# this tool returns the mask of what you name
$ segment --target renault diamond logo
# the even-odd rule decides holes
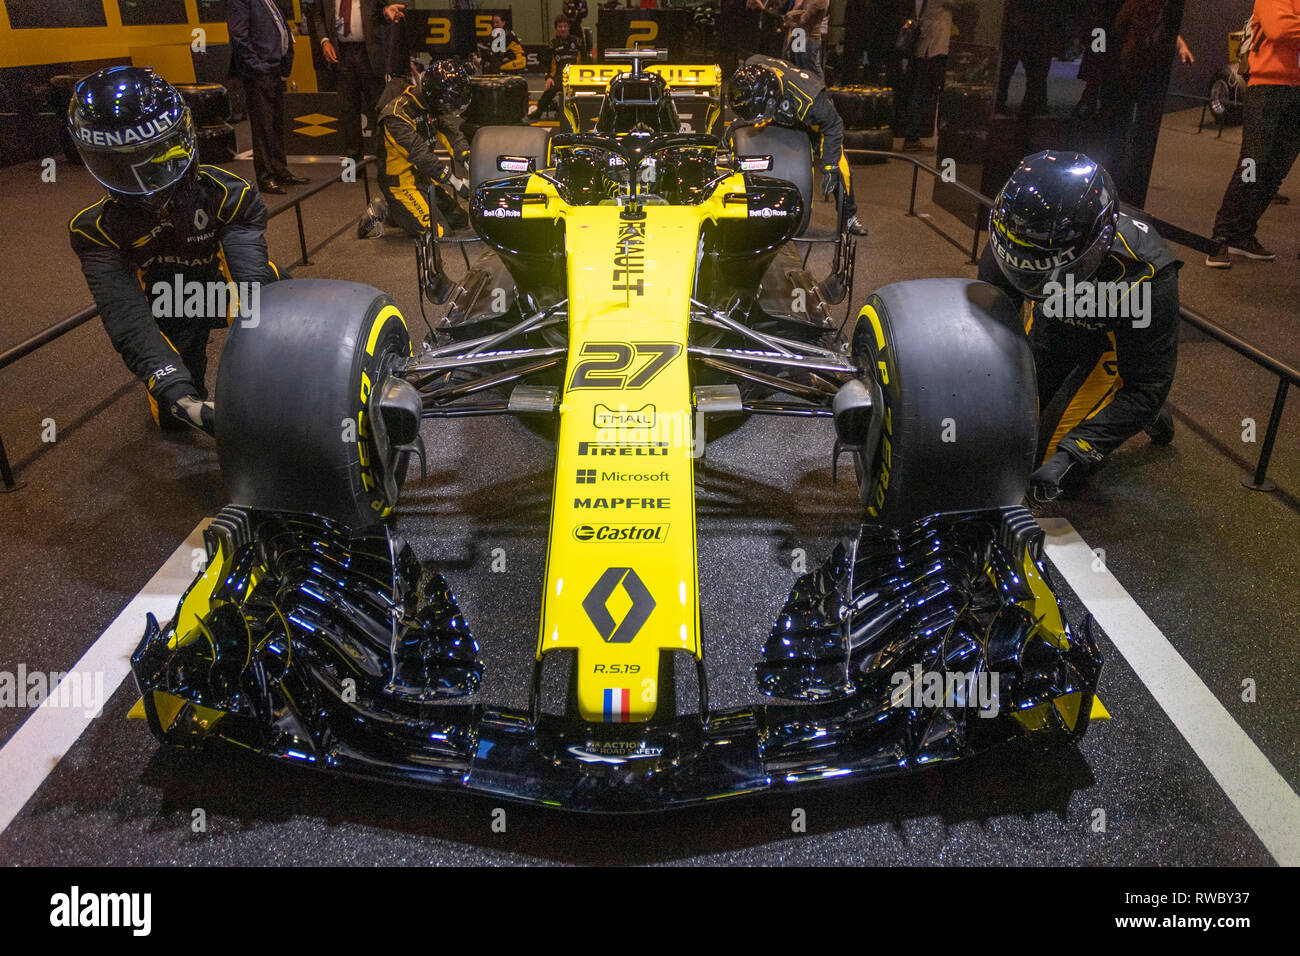
[[[324,124],[336,122],[338,118],[320,113],[312,113],[301,116],[294,117],[294,122],[308,124],[297,128],[294,132],[313,137],[317,137],[336,132],[334,128]]]
[[[629,568],[609,568],[603,574],[583,602],[583,608],[604,640],[609,643],[627,643],[632,641],[644,625],[655,607],[656,603],[635,571]],[[631,604],[620,622],[616,622],[607,605],[620,585]]]

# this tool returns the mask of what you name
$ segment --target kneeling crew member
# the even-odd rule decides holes
[[[1167,444],[1173,438],[1173,420],[1164,403],[1175,376],[1179,322],[1178,270],[1182,265],[1149,224],[1120,212],[1114,185],[1107,171],[1083,154],[1046,151],[1024,158],[997,197],[990,218],[990,239],[979,264],[979,279],[1000,287],[1019,306],[1026,298],[1032,301],[1029,334],[1036,368],[1040,411],[1038,463],[1030,481],[1030,500],[1041,503],[1058,498],[1064,488],[1076,492],[1085,477],[1122,443],[1144,429],[1156,444]]]
[[[258,321],[249,311],[260,298],[260,283],[274,281],[280,276],[268,257],[265,236],[267,212],[259,193],[247,181],[221,168],[198,163],[195,128],[189,110],[179,93],[151,69],[118,65],[93,74],[76,85],[69,110],[69,130],[87,169],[109,194],[75,215],[69,224],[70,239],[108,335],[132,372],[147,386],[154,419],[165,431],[193,426],[213,433],[213,406],[204,383],[210,328],[226,326],[238,309],[247,321]],[[215,303],[225,304],[221,314],[208,314]],[[235,291],[247,296],[247,301],[235,302]]]
[[[851,173],[842,149],[843,123],[832,103],[822,81],[810,72],[798,69],[785,61],[761,55],[753,55],[728,81],[728,103],[739,118],[760,127],[770,123],[804,131],[818,146],[817,166],[822,172],[821,188],[824,198],[834,195],[841,204],[845,227],[854,235],[867,235],[867,230],[858,218],[856,203],[851,194]]]
[[[430,139],[441,133],[453,157],[468,161],[468,146],[458,123],[443,122],[444,115],[459,120],[459,115],[469,104],[470,91],[466,69],[453,61],[443,60],[434,63],[421,74],[419,85],[411,85],[381,110],[379,125],[381,149],[379,160],[379,182],[386,201],[386,210],[373,202],[358,226],[358,237],[365,238],[373,233],[376,225],[386,220],[400,226],[411,236],[418,238],[432,229],[436,237],[447,232],[447,224],[438,208],[429,208],[426,190],[429,183],[446,184],[453,182],[452,168],[437,157]],[[463,195],[468,195],[468,182],[456,179],[455,184]]]

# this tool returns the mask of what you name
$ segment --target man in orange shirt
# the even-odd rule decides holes
[[[1254,234],[1260,217],[1273,199],[1300,152],[1300,0],[1255,0],[1253,16],[1254,38],[1249,58],[1249,78],[1243,105],[1243,129],[1241,153],[1217,215],[1213,233],[1217,248],[1207,256],[1206,265],[1215,268],[1230,268],[1232,255],[1272,262],[1277,256],[1262,246]]]

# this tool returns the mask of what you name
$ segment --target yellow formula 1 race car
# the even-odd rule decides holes
[[[1034,366],[1014,307],[992,286],[957,278],[891,284],[867,298],[848,337],[831,321],[824,283],[813,282],[792,247],[809,219],[811,175],[808,141],[782,129],[682,132],[668,83],[631,52],[631,69],[610,77],[590,127],[552,134],[526,126],[478,131],[470,219],[486,251],[456,283],[442,274],[438,244],[422,251],[427,294],[451,303],[436,332],[415,345],[403,315],[382,291],[355,283],[314,279],[279,282],[263,291],[260,323],[233,329],[220,362],[215,429],[223,474],[233,500],[207,530],[209,562],[165,628],[153,620],[131,662],[152,732],[170,745],[224,741],[286,761],[377,779],[482,792],[571,809],[636,812],[836,779],[909,771],[1015,740],[1073,741],[1088,727],[1101,660],[1089,627],[1069,628],[1041,556],[1041,531],[1021,505],[1036,445]],[[837,440],[826,452],[855,462],[863,509],[862,532],[796,583],[763,649],[752,707],[712,710],[704,677],[695,514],[695,467],[711,428],[755,414],[833,418]],[[555,468],[530,705],[514,709],[479,700],[480,650],[445,578],[419,559],[391,521],[411,458],[422,458],[421,421],[482,413],[516,415],[555,430]],[[543,671],[570,667],[566,704],[553,714],[542,705]],[[679,654],[698,668],[698,701],[677,701],[671,672]],[[840,235],[835,274],[851,285],[851,251]]]

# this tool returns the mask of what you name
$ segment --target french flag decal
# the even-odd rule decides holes
[[[628,722],[630,709],[630,690],[626,688],[605,688],[604,693],[604,722]]]

